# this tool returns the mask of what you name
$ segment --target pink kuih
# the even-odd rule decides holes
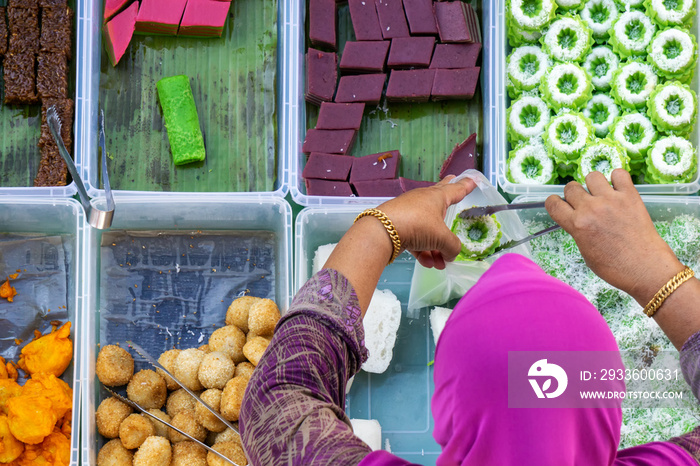
[[[342,155],[319,153],[315,152],[310,154],[302,174],[303,178],[334,180],[347,181],[353,162],[353,157]]]
[[[327,47],[334,51],[337,50],[336,28],[337,14],[336,16],[337,7],[336,0],[310,0],[309,5],[309,37],[312,45],[316,47],[323,46]]]
[[[382,34],[384,39],[390,39],[398,37],[407,37],[410,35],[403,6],[402,0],[374,0],[378,16]]]
[[[320,152],[332,154],[348,154],[354,142],[357,131],[353,130],[328,130],[308,129],[302,149],[303,153],[308,154],[315,152]]]
[[[124,6],[131,0],[106,0],[104,7],[104,17],[103,22],[105,23],[107,22],[124,8]]]
[[[112,65],[116,66],[126,51],[133,35],[139,6],[138,1],[134,3],[117,15],[102,28],[105,49]]]
[[[476,15],[469,5],[460,1],[452,2],[434,2],[433,7],[441,42],[445,43],[456,42],[480,42],[479,32],[476,23]]]
[[[336,130],[350,129],[359,130],[362,120],[365,104],[363,103],[337,103],[323,102],[321,105],[317,122],[315,129]]]
[[[383,39],[382,33],[375,5],[373,0],[348,0],[349,10],[356,39],[359,41],[374,41]]]
[[[353,164],[350,176],[350,182],[354,184],[359,181],[365,181],[385,179],[392,179],[397,177],[399,164],[401,156],[398,150],[395,150],[353,158]]]
[[[220,37],[227,20],[231,2],[227,1],[209,0],[188,0],[180,26],[178,31],[178,35],[196,37]]]
[[[136,33],[141,34],[149,34],[176,35],[188,0],[142,0],[136,22]]]
[[[350,41],[346,42],[342,55],[340,65],[341,72],[372,73],[380,73],[384,72],[387,55],[391,41]]]
[[[364,74],[366,75],[348,76],[344,76],[340,79],[335,99],[336,102],[363,102],[376,105],[380,101],[386,78],[386,74]]]
[[[414,180],[406,178],[400,177],[399,180],[403,193],[413,189],[433,186],[436,183],[429,181],[424,181]]]
[[[324,101],[332,101],[335,93],[337,81],[337,54],[332,52],[326,53],[309,47],[306,57],[306,86],[305,99],[309,102],[319,105]]]
[[[431,93],[431,99],[436,100],[471,99],[475,93],[480,71],[479,66],[474,68],[452,69],[437,69]]]
[[[477,61],[482,47],[481,42],[466,44],[436,44],[430,66],[430,68],[439,69],[471,68],[476,66]]]
[[[414,35],[437,35],[438,31],[432,8],[432,0],[403,0],[403,3],[411,34]]]
[[[399,179],[383,179],[381,180],[359,181],[351,184],[359,197],[395,197],[402,194],[403,192]]]
[[[307,195],[326,196],[355,196],[352,190],[348,181],[338,181],[315,179],[306,179],[305,183]]]
[[[419,102],[427,102],[430,97],[436,70],[426,69],[418,69],[414,70],[393,70],[390,75],[389,82],[387,87],[386,96],[388,101]]]
[[[388,68],[427,68],[431,61],[435,44],[435,37],[412,37],[392,39],[387,64]]]
[[[478,159],[476,151],[476,133],[472,133],[465,141],[454,148],[451,154],[441,167],[439,175],[440,180],[449,175],[459,175],[467,169],[476,169],[478,164]]]

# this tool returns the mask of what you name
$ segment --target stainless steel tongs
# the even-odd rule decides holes
[[[71,175],[77,187],[80,201],[86,213],[88,219],[88,223],[93,227],[99,229],[107,229],[111,226],[115,208],[113,197],[110,186],[109,181],[106,162],[107,155],[105,147],[104,126],[104,114],[102,110],[100,114],[99,135],[99,143],[102,153],[102,175],[104,182],[107,210],[101,210],[91,204],[87,191],[61,136],[61,122],[55,107],[51,106],[46,113],[47,123],[50,131],[57,144],[60,154],[64,160]]]

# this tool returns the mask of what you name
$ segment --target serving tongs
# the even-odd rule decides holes
[[[491,215],[498,212],[512,210],[535,209],[544,208],[545,202],[531,202],[529,203],[523,203],[473,207],[465,210],[459,213],[458,217],[465,219],[482,216]],[[556,224],[518,240],[511,240],[499,245],[491,255],[496,254],[504,250],[513,248],[528,242],[533,239],[557,230],[562,227]]]
[[[107,210],[101,210],[91,204],[90,200],[83,182],[76,168],[72,158],[66,148],[61,136],[61,122],[55,106],[50,106],[46,113],[47,123],[50,131],[58,147],[59,152],[66,164],[71,176],[76,184],[80,200],[88,218],[88,223],[93,227],[97,229],[108,229],[112,223],[115,207],[112,192],[110,187],[106,163],[107,153],[105,147],[104,124],[104,114],[102,110],[100,114],[99,135],[99,143],[102,153],[102,177],[104,182]]]

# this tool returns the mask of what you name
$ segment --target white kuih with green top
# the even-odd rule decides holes
[[[502,233],[500,229],[500,224],[496,219],[495,215],[485,216],[471,217],[464,219],[458,215],[453,222],[451,230],[459,238],[462,243],[462,247],[460,252],[456,259],[457,261],[474,260],[480,260],[494,253],[499,244]]]

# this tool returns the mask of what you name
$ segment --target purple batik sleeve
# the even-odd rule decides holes
[[[279,322],[271,343],[255,370],[244,397],[239,424],[244,446],[252,465],[356,465],[372,450],[353,434],[349,420],[344,412],[346,381],[357,372],[367,357],[361,311],[355,292],[348,280],[334,270],[324,269],[309,280],[297,294],[288,312]]]
[[[682,371],[685,379],[697,399],[700,400],[700,331],[689,337],[682,347],[680,353],[680,362]]]

